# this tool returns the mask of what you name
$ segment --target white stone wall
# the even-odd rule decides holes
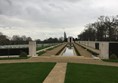
[[[93,41],[79,41],[80,44],[83,44],[90,47],[95,48],[95,43],[99,43],[99,48],[100,52],[99,57],[102,59],[109,59],[109,42],[105,42]]]
[[[30,41],[29,44],[29,56],[34,57],[38,56],[36,54],[36,42],[32,41]]]
[[[87,46],[91,46],[89,47],[95,48],[95,43],[97,43],[92,41],[88,43],[90,44]]]
[[[85,44],[83,45],[89,46],[93,48],[95,48],[95,43],[97,42],[91,41],[79,41],[80,44]]]
[[[100,42],[99,45],[100,53],[99,57],[102,59],[109,59],[109,42]]]

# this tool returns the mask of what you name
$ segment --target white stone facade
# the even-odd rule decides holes
[[[72,43],[74,42],[73,37],[68,37],[67,40],[67,42]]]
[[[99,43],[99,48],[100,52],[99,57],[102,59],[109,59],[109,42],[105,42],[95,41],[79,41],[79,43],[84,45],[88,46],[97,50],[95,46],[95,43]]]
[[[98,56],[102,59],[109,59],[109,42],[100,42],[99,46],[100,50],[100,55]]]
[[[30,41],[29,44],[29,56],[34,57],[38,56],[36,54],[36,42],[32,41]]]

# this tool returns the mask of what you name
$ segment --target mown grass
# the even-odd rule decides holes
[[[39,56],[47,52],[45,51],[41,51],[37,53],[38,55]]]
[[[118,59],[108,59],[110,60],[103,59],[103,61],[110,62],[114,62],[118,63]]]
[[[54,67],[55,63],[15,63],[13,64],[0,64],[0,83],[42,83],[53,67]]]
[[[37,47],[36,49],[37,51],[45,48],[50,47],[50,45],[46,46]]]
[[[95,65],[81,64],[77,64],[69,63],[67,67],[66,77],[65,79],[65,83],[118,83],[118,67],[106,66]]]
[[[52,50],[58,47],[59,46],[57,46],[53,47],[46,50]]]
[[[55,47],[47,49],[48,50],[53,50],[54,48]]]
[[[0,60],[12,60],[23,59],[27,59],[31,57],[7,57],[5,58],[0,58]]]
[[[37,52],[38,56],[40,56],[45,53],[47,52],[45,51],[50,51],[58,47],[59,46],[61,45],[58,45],[51,48],[46,49],[48,50],[38,52],[38,54]]]

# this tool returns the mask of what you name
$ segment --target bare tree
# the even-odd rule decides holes
[[[97,21],[98,22],[90,23],[90,24],[86,26],[86,28],[79,36],[80,40],[90,40],[91,42],[91,40],[106,41],[117,41],[118,39],[118,16],[114,17],[102,16],[100,16]]]

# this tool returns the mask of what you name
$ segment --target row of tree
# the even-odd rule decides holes
[[[43,43],[62,43],[63,42],[63,38],[58,38],[60,39],[56,38],[53,38],[51,37],[42,41],[39,39],[36,40],[37,45],[38,44]]]
[[[88,41],[118,41],[118,16],[113,17],[115,16],[110,17],[106,16],[100,16],[96,22],[88,24],[85,28],[85,29],[82,33],[78,35],[79,40]]]
[[[0,45],[10,45],[23,44],[28,44],[30,40],[31,42],[32,40],[32,38],[30,37],[26,37],[25,35],[21,36],[17,35],[13,35],[12,38],[9,37],[5,35],[0,32]],[[58,38],[60,39],[56,38],[51,38],[51,37],[47,39],[46,39],[42,41],[43,40],[38,39],[34,40],[38,43],[36,44],[45,43],[62,43],[63,42],[63,38]]]
[[[24,35],[20,37],[19,35],[13,35],[12,38],[9,37],[5,35],[0,32],[0,45],[9,45],[22,44],[28,44],[29,41],[32,41],[32,38],[31,37],[27,37]]]

